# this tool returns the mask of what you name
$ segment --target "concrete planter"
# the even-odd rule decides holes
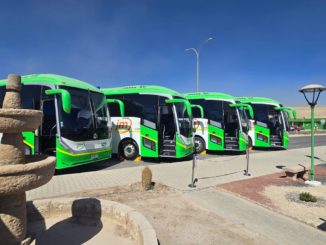
[[[158,243],[155,231],[152,226],[142,214],[132,208],[116,202],[92,198],[83,198],[77,199],[62,198],[58,199],[49,199],[32,201],[27,203],[27,207],[28,227],[33,227],[35,228],[29,228],[28,233],[29,235],[37,239],[35,240],[36,244],[38,239],[46,229],[46,225],[47,219],[58,218],[61,220],[72,218],[78,221],[85,222],[81,220],[100,220],[104,227],[107,224],[112,222],[121,226],[125,229],[134,242],[134,244],[145,245],[157,245]],[[109,241],[103,240],[103,243],[98,244],[108,244]],[[62,234],[62,236],[70,235],[68,230],[66,234]],[[43,225],[32,225],[38,222]]]

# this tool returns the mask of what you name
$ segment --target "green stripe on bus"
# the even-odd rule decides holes
[[[113,148],[108,148],[104,150],[96,151],[92,152],[78,153],[72,153],[67,151],[61,150],[63,149],[56,148],[57,151],[66,155],[73,156],[84,156],[88,155],[97,154],[108,151],[111,151],[112,149]]]

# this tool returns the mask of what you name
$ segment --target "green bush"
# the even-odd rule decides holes
[[[317,202],[317,198],[308,192],[302,192],[301,194],[300,192],[299,198],[301,201],[310,202]]]

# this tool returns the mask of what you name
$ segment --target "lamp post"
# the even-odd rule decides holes
[[[323,86],[318,84],[310,84],[303,87],[298,91],[302,93],[303,93],[304,96],[308,104],[310,105],[311,109],[311,164],[310,177],[310,181],[305,182],[311,185],[320,185],[320,182],[314,180],[315,175],[314,168],[314,124],[315,126],[314,117],[314,108],[318,101],[321,92],[325,90],[326,90],[326,87]]]
[[[196,83],[196,92],[199,92],[199,62],[200,52],[203,46],[210,41],[214,39],[211,37],[210,37],[201,44],[203,45],[200,45],[198,49],[194,48],[189,48],[184,51],[193,51],[195,53],[196,57],[196,61],[197,73],[196,78],[197,76]]]

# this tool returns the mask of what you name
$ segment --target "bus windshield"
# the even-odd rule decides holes
[[[190,116],[187,111],[186,105],[183,103],[177,103],[173,104],[175,105],[178,123],[180,134],[187,138],[192,136],[192,125],[191,121]]]
[[[276,105],[260,104],[251,104],[252,107],[254,112],[254,118],[259,124],[259,122],[265,124],[264,126],[265,126],[271,129],[276,128],[281,128],[281,126],[283,126],[282,114],[281,112],[274,109]]]
[[[108,137],[108,126],[107,111],[105,101],[105,96],[99,93],[92,92],[85,90],[74,88],[62,86],[61,88],[65,89],[70,93],[71,97],[71,111],[69,114],[64,112],[61,105],[61,101],[58,99],[59,107],[59,116],[61,136],[62,136],[71,140],[78,141],[105,139]]]

